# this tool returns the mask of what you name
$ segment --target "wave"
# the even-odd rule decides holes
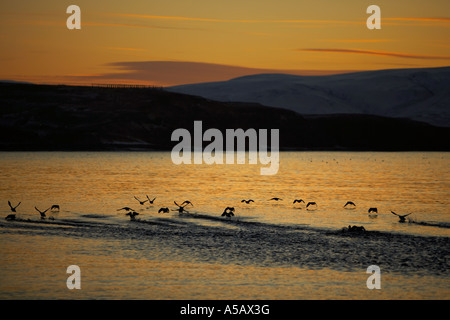
[[[305,267],[306,268],[329,268],[343,270],[365,270],[369,265],[383,263],[383,271],[390,272],[415,273],[422,272],[448,275],[449,265],[448,257],[449,237],[418,236],[381,231],[345,232],[338,230],[321,229],[305,225],[283,225],[249,220],[244,217],[235,216],[230,218],[199,213],[185,214],[132,221],[128,220],[86,219],[25,220],[6,221],[0,218],[0,232],[4,234],[13,234],[98,239],[102,241],[117,240],[116,244],[134,251],[138,257],[146,256],[150,259],[158,259],[158,254],[185,261],[197,260],[225,264],[234,263],[240,265]],[[196,223],[194,219],[213,221],[214,223]],[[432,251],[421,248],[433,248]]]
[[[81,217],[85,218],[100,219],[105,219],[111,217],[107,215],[95,214],[83,214],[85,215],[81,215]]]
[[[424,221],[409,221],[409,223],[413,224],[417,224],[417,225],[434,227],[443,228],[450,228],[450,223],[446,222],[442,222]]]

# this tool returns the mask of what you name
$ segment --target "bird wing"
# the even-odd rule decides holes
[[[179,207],[183,207],[181,206],[180,205],[176,203],[176,201],[173,202]]]
[[[391,213],[397,216],[401,216],[395,213],[395,212],[391,211]]]
[[[413,213],[410,213],[408,214],[401,216],[404,217],[411,215]]]
[[[42,212],[36,207],[34,207],[36,211],[37,210],[40,214]]]
[[[134,197],[137,201],[141,202],[135,195]]]

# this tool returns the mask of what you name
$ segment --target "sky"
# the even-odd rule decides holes
[[[56,84],[78,84],[109,83],[166,86],[202,82],[226,80],[243,75],[262,73],[285,73],[307,75],[317,75],[381,69],[437,67],[450,66],[450,0],[372,0],[325,0],[306,1],[300,0],[130,0],[126,1],[100,0],[93,1],[79,0],[41,0],[37,1],[1,1],[0,6],[0,79]],[[81,8],[81,30],[70,30],[66,27],[67,7],[74,4]],[[365,24],[370,15],[366,11],[370,5],[378,5],[381,10],[381,29],[369,30]]]

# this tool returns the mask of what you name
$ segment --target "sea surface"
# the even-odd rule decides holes
[[[280,152],[280,168],[276,175],[260,175],[260,164],[174,165],[169,152],[2,152],[0,159],[0,299],[149,299],[153,300],[204,299],[267,299],[271,300],[330,299],[450,299],[449,261],[450,253],[450,153],[426,152]],[[67,286],[67,266],[78,265],[81,271],[81,290],[69,290]],[[380,268],[381,289],[367,289],[368,267],[374,265]],[[60,206],[60,212],[46,211],[46,219],[41,219],[35,207],[42,211],[55,204]],[[189,213],[178,214],[174,200],[179,204],[186,200],[192,201],[185,208]],[[136,221],[131,221],[122,207],[130,207],[139,213]],[[11,212],[8,201],[17,206],[16,221],[4,220]],[[220,216],[226,207],[235,207],[235,216],[229,218]],[[349,225],[363,226],[366,232],[344,232]],[[411,213],[403,224],[391,211],[401,214]],[[147,194],[155,202],[141,205],[134,197],[145,201]],[[157,213],[161,207],[169,207],[170,213]],[[367,213],[372,206],[378,209],[377,215]],[[293,203],[294,199],[303,199],[305,203]],[[357,206],[343,206],[350,200]],[[254,199],[248,205],[242,199]],[[305,207],[309,201],[318,204]]]

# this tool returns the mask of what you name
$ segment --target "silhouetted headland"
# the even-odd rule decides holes
[[[193,121],[202,119],[204,128],[216,128],[223,132],[227,129],[267,129],[274,128],[280,130],[280,151],[304,150],[375,151],[450,151],[450,128],[438,127],[412,120],[358,114],[302,115],[290,110],[263,106],[255,103],[219,102],[188,95],[169,92],[162,89],[133,87],[105,87],[19,84],[15,83],[0,83],[0,150],[48,151],[171,150],[176,143],[171,141],[171,133],[181,127],[193,132]]]

